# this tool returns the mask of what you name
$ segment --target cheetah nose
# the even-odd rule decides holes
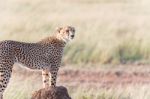
[[[71,35],[72,38],[74,38],[74,35]]]

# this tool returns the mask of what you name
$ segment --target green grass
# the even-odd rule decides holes
[[[76,64],[85,63],[117,64],[122,63],[130,63],[139,62],[148,63],[150,60],[150,48],[149,46],[150,42],[149,38],[150,36],[149,29],[150,25],[149,20],[150,15],[149,6],[149,0],[143,0],[139,2],[138,0],[70,0],[36,0],[26,0],[22,1],[18,0],[6,0],[4,1],[0,1],[1,11],[0,18],[0,40],[10,39],[15,40],[30,42],[35,42],[39,40],[52,34],[56,27],[67,25],[73,25],[76,29],[76,36],[74,40],[69,44],[65,50],[64,63],[72,63]]]

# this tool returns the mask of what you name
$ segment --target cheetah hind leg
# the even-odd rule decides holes
[[[42,74],[43,82],[43,88],[48,88],[49,86],[49,80],[50,76],[49,78],[50,75],[48,70],[42,70]]]
[[[3,93],[0,93],[0,99],[3,99]]]
[[[0,99],[3,99],[3,93],[6,88],[8,83],[11,76],[12,69],[8,68],[6,71],[4,68],[0,68]]]

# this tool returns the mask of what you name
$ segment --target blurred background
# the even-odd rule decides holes
[[[149,65],[150,63],[150,12],[149,8],[150,2],[149,0],[0,0],[0,40],[14,40],[26,42],[36,42],[48,36],[52,35],[56,28],[61,26],[70,25],[74,26],[76,29],[76,35],[74,40],[67,45],[64,55],[62,63],[63,66],[60,72],[58,80],[58,85],[62,85],[67,86],[71,95],[73,99],[149,99],[150,95],[150,79],[149,81],[150,73]],[[15,66],[12,78],[4,96],[7,99],[30,99],[32,92],[42,87],[41,76],[40,72],[31,71]]]

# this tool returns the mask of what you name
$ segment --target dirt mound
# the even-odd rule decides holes
[[[37,91],[33,93],[35,94],[33,94],[31,99],[71,99],[66,88],[62,86],[58,86],[55,88],[50,87],[47,89],[44,88]]]

